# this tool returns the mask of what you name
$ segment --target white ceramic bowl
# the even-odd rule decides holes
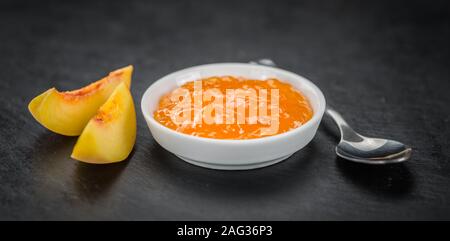
[[[176,155],[180,158],[192,164],[213,169],[234,170],[253,169],[274,164],[287,158],[307,145],[313,138],[321,121],[326,105],[325,99],[318,87],[308,80],[296,74],[277,68],[258,65],[239,63],[217,63],[191,67],[167,75],[153,83],[144,94],[141,101],[141,107],[143,115],[154,138],[162,147]],[[268,137],[243,140],[226,140],[197,137],[177,132],[162,125],[153,118],[153,113],[157,109],[161,96],[173,90],[186,82],[212,76],[222,76],[229,75],[257,79],[264,79],[275,77],[292,85],[303,93],[309,100],[314,112],[312,119],[300,127],[284,133]]]

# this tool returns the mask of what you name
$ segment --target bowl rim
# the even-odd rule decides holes
[[[156,127],[170,134],[191,140],[192,141],[212,143],[223,144],[236,144],[240,145],[245,144],[255,144],[276,141],[297,134],[303,130],[313,126],[315,122],[320,122],[325,111],[326,105],[326,100],[321,90],[312,82],[308,79],[295,73],[280,68],[260,65],[247,63],[229,62],[225,62],[221,63],[213,63],[193,66],[181,69],[170,73],[160,78],[151,84],[145,91],[141,98],[141,111],[145,119]],[[229,66],[233,66],[259,68],[271,71],[275,71],[285,75],[289,75],[295,79],[305,83],[317,93],[319,105],[318,110],[314,110],[312,118],[304,124],[296,128],[283,133],[265,137],[249,139],[220,139],[194,136],[179,132],[178,132],[163,125],[154,119],[144,102],[147,98],[153,86],[174,76],[188,71],[215,66]]]

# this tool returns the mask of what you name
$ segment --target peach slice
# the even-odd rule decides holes
[[[98,109],[108,98],[117,86],[124,82],[129,89],[131,82],[131,77],[133,70],[133,66],[128,66],[112,72],[107,76],[89,85],[77,90],[71,91],[61,92],[53,88],[48,90],[36,97],[29,103],[28,108],[35,119],[42,125],[48,129],[59,134],[70,136],[79,136],[91,117],[95,114]]]
[[[130,92],[125,83],[121,83],[114,91],[109,98],[100,108],[95,116],[91,118],[89,122],[78,139],[72,153],[71,157],[77,160],[84,162],[98,164],[103,164],[117,162],[126,159],[132,150],[136,139],[136,117],[133,100]]]

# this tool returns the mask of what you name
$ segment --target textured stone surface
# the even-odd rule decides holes
[[[450,219],[449,109],[450,95],[450,24],[449,5],[444,1],[331,1],[327,2],[279,1],[166,1],[104,1],[44,2],[1,1],[0,9],[0,219],[22,220],[85,219],[149,219],[153,220],[194,219],[273,219],[280,220],[327,219]],[[328,102],[341,112],[356,129],[367,135],[394,138],[414,147],[413,159],[405,164],[380,167],[367,166],[350,163],[335,157],[336,131],[329,118],[324,119],[316,137],[309,146],[281,164],[259,170],[229,172],[208,170],[186,164],[159,146],[149,134],[139,108],[141,95],[152,82],[166,74],[185,67],[214,62],[244,62],[263,57],[270,57],[283,67],[311,79],[323,90]],[[27,109],[28,102],[37,94],[52,86],[65,90],[77,88],[99,78],[109,71],[128,64],[134,64],[136,69],[132,89],[138,116],[138,135],[135,149],[127,162],[105,166],[94,166],[79,163],[69,158],[75,139],[56,135],[46,130],[33,120]]]

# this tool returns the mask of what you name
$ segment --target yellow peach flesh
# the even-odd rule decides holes
[[[103,164],[117,162],[121,161],[127,158],[131,151],[134,145],[136,137],[136,115],[133,100],[130,92],[125,84],[120,84],[105,103],[100,108],[94,116],[90,120],[80,136],[75,146],[71,157],[79,161],[96,164]]]
[[[131,84],[131,77],[133,70],[133,66],[128,66],[112,72],[106,77],[80,89],[72,91],[60,92],[54,88],[48,90],[33,99],[29,104],[28,109],[36,120],[45,127],[50,130],[59,134],[70,136],[75,136],[80,135],[83,129],[86,125],[91,117],[95,114],[98,109],[108,98],[117,86],[123,82],[129,88]]]

